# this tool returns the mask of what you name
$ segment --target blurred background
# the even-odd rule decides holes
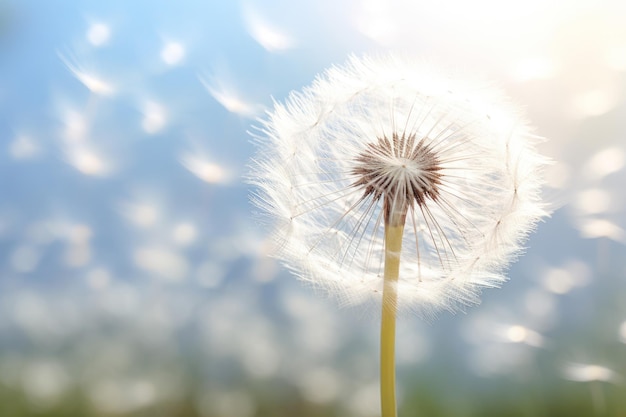
[[[494,82],[525,108],[537,134],[549,139],[540,148],[556,162],[548,169],[546,198],[556,210],[529,239],[527,253],[510,270],[510,281],[501,289],[484,291],[482,304],[458,315],[442,314],[433,321],[403,316],[397,329],[400,416],[625,416],[626,404],[626,196],[626,3],[622,1],[477,1],[344,0],[150,1],[0,0],[0,416],[178,416],[182,417],[341,416],[378,416],[377,314],[343,307],[319,297],[267,256],[268,245],[248,202],[249,190],[241,178],[254,151],[248,132],[271,103],[306,85],[325,67],[344,62],[348,54],[406,52]]]

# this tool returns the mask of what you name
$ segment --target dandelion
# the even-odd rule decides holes
[[[253,199],[273,225],[278,257],[303,280],[325,290],[345,304],[382,303],[381,344],[381,394],[383,417],[395,416],[395,323],[398,310],[413,310],[426,315],[444,309],[452,311],[476,302],[481,288],[495,287],[506,280],[504,269],[520,251],[525,237],[546,213],[540,201],[541,169],[545,161],[534,149],[534,136],[516,111],[496,92],[444,78],[409,61],[391,57],[380,59],[352,57],[346,66],[330,68],[301,93],[293,92],[285,104],[275,104],[256,137],[260,150],[252,165],[251,182],[258,187]]]

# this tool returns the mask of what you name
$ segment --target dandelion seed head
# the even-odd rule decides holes
[[[384,226],[394,212],[405,223],[398,286],[398,305],[425,313],[475,303],[481,288],[497,286],[505,280],[504,269],[519,252],[526,236],[546,213],[540,201],[544,158],[536,153],[530,128],[499,93],[457,82],[424,69],[414,63],[391,57],[376,59],[352,57],[345,67],[332,67],[301,93],[293,92],[284,104],[277,104],[263,123],[257,138],[260,148],[249,179],[258,189],[253,199],[274,226],[278,257],[301,278],[339,297],[341,302],[349,305],[381,299],[383,282]]]

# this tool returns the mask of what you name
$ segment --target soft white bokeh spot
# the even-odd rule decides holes
[[[16,160],[24,160],[33,159],[40,155],[42,151],[40,144],[34,139],[30,136],[26,135],[17,135],[10,143],[8,147],[8,151],[10,156]]]
[[[594,381],[611,382],[617,382],[621,380],[620,375],[608,367],[594,364],[588,364],[572,363],[563,368],[564,377],[569,380],[579,382],[590,382]]]
[[[163,47],[160,54],[162,61],[171,66],[177,65],[181,63],[185,57],[186,51],[184,45],[181,43],[173,41],[167,41]]]
[[[149,134],[155,134],[164,129],[168,121],[168,113],[166,108],[161,104],[153,101],[149,101],[144,104],[142,112],[144,116],[141,123],[143,130]]]
[[[623,169],[626,163],[626,154],[623,148],[615,146],[611,146],[601,150],[594,154],[587,162],[584,167],[585,172],[591,179],[599,179],[619,171]]]
[[[246,28],[252,38],[265,49],[270,52],[281,52],[293,48],[296,42],[293,37],[283,30],[275,26],[270,24],[255,10],[250,7],[244,7],[243,14]]]
[[[599,188],[593,188],[582,191],[578,194],[575,202],[578,209],[580,211],[584,214],[596,214],[604,212],[610,209],[612,197],[608,190]]]
[[[230,173],[222,166],[205,158],[200,155],[189,153],[185,153],[179,158],[183,166],[201,180],[211,184],[224,184],[230,181]]]
[[[133,258],[136,266],[141,269],[154,274],[159,277],[171,282],[179,282],[186,278],[189,268],[189,263],[187,259],[180,254],[172,250],[166,248],[155,246],[147,246],[136,249],[133,254]]]
[[[90,44],[97,47],[105,45],[109,40],[111,36],[111,31],[109,26],[103,23],[94,23],[87,29],[86,37]]]

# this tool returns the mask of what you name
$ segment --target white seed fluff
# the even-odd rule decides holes
[[[352,305],[381,299],[383,285],[384,225],[389,206],[407,207],[398,286],[398,307],[428,313],[443,309],[452,310],[478,301],[478,293],[482,287],[494,287],[506,280],[505,269],[520,251],[522,243],[545,213],[540,197],[544,159],[535,150],[530,128],[499,92],[445,78],[411,61],[390,57],[380,59],[351,57],[345,67],[332,67],[301,92],[292,92],[284,104],[276,103],[255,136],[260,150],[253,162],[249,180],[257,187],[253,199],[271,224],[277,245],[276,256],[304,280]]]

